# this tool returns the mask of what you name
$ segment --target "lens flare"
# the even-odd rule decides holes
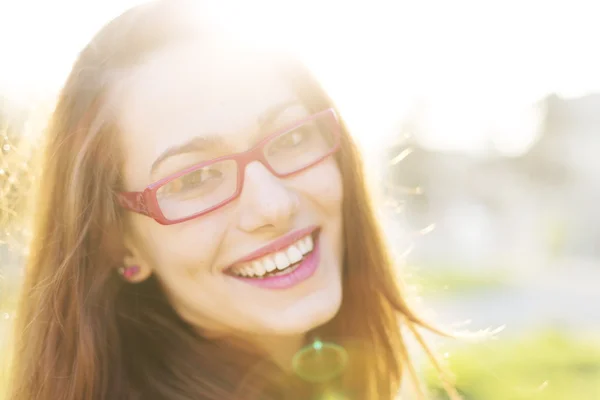
[[[292,361],[293,369],[296,374],[306,381],[322,383],[329,381],[341,375],[344,371],[348,363],[348,355],[346,350],[341,346],[333,343],[325,342],[317,339],[311,344],[298,351]]]

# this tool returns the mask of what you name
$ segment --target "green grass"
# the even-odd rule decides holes
[[[459,269],[424,268],[420,267],[416,271],[411,278],[408,279],[408,283],[416,286],[420,295],[429,296],[440,296],[451,295],[498,288],[507,284],[508,280],[507,276],[497,272],[476,273],[466,272]]]
[[[3,320],[0,324],[0,400],[4,400],[7,394],[6,395],[8,380],[8,376],[10,372],[9,367],[9,363],[12,351],[11,340],[10,341],[11,325]]]
[[[8,377],[10,372],[9,368],[9,364],[12,354],[12,338],[14,318],[17,301],[17,292],[19,286],[17,282],[1,281],[0,286],[2,289],[0,297],[0,400],[4,400],[7,395],[7,389]],[[7,314],[10,318],[5,318]]]
[[[450,353],[447,361],[451,371],[455,374],[457,388],[466,400],[600,400],[600,342],[577,340],[554,332],[547,332],[517,339],[493,340],[483,343],[467,345]],[[427,370],[427,381],[432,393],[432,400],[447,399],[440,386],[435,374],[432,370]]]

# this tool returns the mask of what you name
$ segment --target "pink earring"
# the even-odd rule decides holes
[[[128,279],[133,277],[139,273],[141,268],[137,265],[133,265],[135,266],[124,267],[120,267],[118,270],[119,274],[123,276],[124,278]]]

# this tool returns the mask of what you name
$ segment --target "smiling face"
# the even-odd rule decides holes
[[[164,186],[156,195],[164,214],[178,218],[213,205],[226,198],[243,178],[243,186],[239,196],[227,204],[201,216],[177,224],[163,225],[143,215],[128,212],[130,230],[125,243],[130,251],[124,264],[141,266],[140,281],[153,273],[161,283],[171,303],[180,316],[209,335],[295,335],[304,333],[332,318],[341,305],[342,229],[342,179],[336,163],[331,156],[296,174],[283,176],[287,168],[296,168],[324,143],[321,136],[314,130],[302,130],[267,144],[263,150],[273,170],[257,161],[248,163],[240,179],[234,161],[209,165]],[[125,86],[119,99],[119,123],[125,160],[123,174],[126,191],[142,191],[147,185],[203,162],[247,151],[271,135],[315,114],[318,110],[308,110],[302,103],[291,85],[275,67],[257,57],[217,50],[206,51],[197,45],[187,44],[157,53],[134,73]]]

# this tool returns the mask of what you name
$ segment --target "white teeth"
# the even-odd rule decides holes
[[[254,271],[255,275],[260,276],[264,275],[267,272],[260,261],[253,261],[252,264],[251,264]]]
[[[281,252],[277,252],[275,255],[274,260],[278,270],[282,270],[286,268],[291,264],[288,258],[285,254]]]
[[[309,251],[306,246],[305,243],[304,239],[300,239],[296,244],[302,255],[304,255],[308,253]]]
[[[244,265],[236,266],[233,272],[238,275],[245,277],[262,277],[266,274],[277,270],[281,271],[293,264],[298,263],[304,256],[312,251],[314,247],[312,235],[308,235],[290,246],[286,249],[278,252],[273,255],[269,255],[251,262]]]
[[[305,245],[307,249],[309,252],[313,250],[314,245],[313,243],[313,239],[311,235],[308,235],[304,240]]]
[[[295,245],[291,245],[287,250],[287,256],[291,264],[298,262],[302,259],[303,254],[301,252]]]
[[[271,272],[277,269],[277,267],[275,263],[272,259],[271,257],[265,257],[264,261],[263,262],[266,272]]]

